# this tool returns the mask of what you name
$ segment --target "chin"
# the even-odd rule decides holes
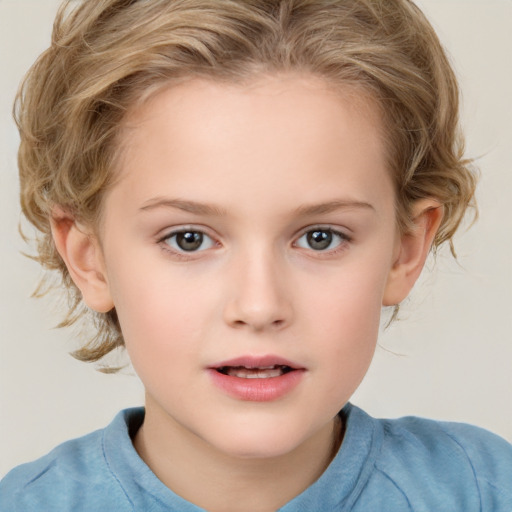
[[[219,451],[230,457],[245,459],[266,459],[279,457],[291,453],[306,442],[312,435],[305,430],[298,430],[296,426],[293,428],[283,423],[274,422],[264,425],[255,424],[240,426],[236,428],[220,428],[217,433],[210,431],[206,440]]]
[[[227,456],[234,458],[250,460],[266,459],[277,458],[288,454],[296,449],[302,443],[298,442],[294,443],[287,439],[260,439],[256,440],[255,439],[245,440],[237,440],[226,446],[218,446]]]

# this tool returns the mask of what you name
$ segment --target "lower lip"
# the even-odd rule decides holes
[[[257,402],[265,402],[277,400],[285,396],[298,386],[304,374],[304,370],[295,370],[282,375],[278,377],[266,378],[248,379],[231,376],[223,374],[213,369],[208,370],[214,384],[231,397],[241,400]]]

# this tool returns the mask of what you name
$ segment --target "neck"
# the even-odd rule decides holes
[[[200,507],[212,512],[234,512],[242,509],[251,512],[268,512],[276,510],[308,488],[324,471],[336,453],[341,443],[342,425],[338,417],[290,453],[270,458],[248,458],[234,457],[221,452],[175,423],[163,424],[147,411],[144,423],[134,438],[134,446],[141,457],[161,481],[178,495]]]

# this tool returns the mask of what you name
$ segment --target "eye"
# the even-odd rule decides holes
[[[327,228],[316,228],[306,232],[297,240],[296,245],[299,247],[316,251],[323,251],[336,249],[349,239],[347,236],[335,230]]]
[[[207,235],[201,231],[189,230],[183,230],[174,232],[166,236],[161,242],[164,242],[173,249],[178,252],[196,252],[208,249],[214,246],[215,242]]]

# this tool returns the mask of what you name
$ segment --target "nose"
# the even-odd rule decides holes
[[[231,267],[236,271],[230,273],[231,283],[229,297],[225,305],[224,317],[227,324],[235,328],[245,328],[253,331],[278,330],[283,328],[290,324],[292,317],[291,287],[287,277],[287,273],[278,257],[268,252],[265,254],[261,251],[240,259]]]

